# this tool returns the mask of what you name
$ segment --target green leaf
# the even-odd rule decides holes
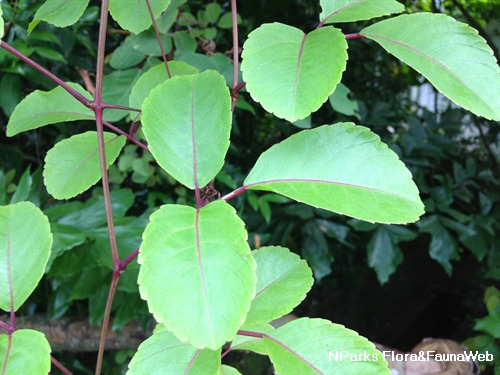
[[[48,374],[51,367],[51,362],[50,355],[51,349],[44,333],[29,329],[21,329],[15,331],[12,335],[12,339],[9,343],[9,337],[5,334],[0,334],[0,365],[2,369],[2,374]]]
[[[132,67],[136,65],[140,62],[145,59],[145,55],[135,49],[130,37],[127,37],[123,43],[117,48],[113,51],[110,62],[111,67],[115,69],[126,69]]]
[[[88,5],[90,0],[46,0],[35,14],[34,19],[30,24],[28,28],[28,32],[32,31],[40,21],[45,21],[57,27],[64,27],[69,26],[77,22],[83,14]]]
[[[59,52],[51,48],[41,47],[36,46],[35,53],[42,57],[47,59],[64,63],[68,63],[67,62],[63,55]]]
[[[246,322],[263,322],[267,323],[288,313],[302,301],[312,286],[313,282],[312,273],[306,262],[297,255],[282,247],[264,247],[252,252],[254,258],[257,266],[257,282],[255,298],[252,300],[250,310],[247,316]]]
[[[106,76],[103,81],[103,100],[106,104],[110,104],[124,106],[128,106],[129,101],[129,97],[131,90],[141,73],[140,69],[130,69],[122,71],[116,71]],[[104,118],[106,121],[115,122],[125,117],[129,112],[129,111],[118,109],[106,109],[104,112]]]
[[[215,3],[211,3],[206,6],[206,8],[205,13],[207,22],[213,24],[217,21],[221,12],[221,7],[219,4]]]
[[[304,240],[303,243],[301,253],[313,270],[315,279],[319,281],[323,278],[331,273],[331,265],[334,259],[321,229],[314,221],[308,221],[304,226],[302,230]]]
[[[143,241],[138,260],[141,265],[138,281],[142,298],[147,300],[149,308],[158,322],[162,323],[182,341],[186,341],[198,348],[217,349],[235,336],[238,329],[245,319],[250,305],[250,300],[255,296],[255,263],[247,243],[247,234],[244,228],[244,223],[236,216],[234,208],[223,201],[215,201],[198,210],[190,207],[177,205],[165,205],[151,215],[151,220],[143,235]]]
[[[500,313],[489,315],[477,321],[474,327],[474,330],[488,333],[496,339],[500,339]]]
[[[149,28],[152,24],[151,18],[146,1],[114,0],[109,0],[109,11],[114,20],[124,29],[130,31],[135,34],[137,34]],[[154,18],[158,18],[162,12],[166,10],[171,0],[149,0],[152,9]]]
[[[30,167],[28,167],[21,177],[14,193],[11,198],[10,204],[14,204],[23,201],[27,200],[28,197],[31,190],[32,184],[32,178],[30,172]]]
[[[49,271],[54,260],[64,252],[82,244],[86,238],[86,234],[78,228],[72,226],[64,225],[57,223],[51,223],[51,231],[53,234],[53,244],[51,253],[47,265],[47,271]]]
[[[395,0],[320,0],[322,11],[320,15],[320,21],[325,24],[340,22],[350,22],[366,20],[391,14],[404,12],[405,8],[404,5]]]
[[[0,308],[5,311],[15,311],[23,304],[33,291],[43,275],[50,253],[52,238],[48,219],[35,205],[29,202],[20,202],[13,205],[0,206],[0,286]]]
[[[217,374],[221,368],[220,354],[220,350],[214,351],[207,349],[200,350],[188,344],[182,342],[164,327],[160,325],[155,330],[152,336],[142,343],[130,363],[127,375],[138,375],[149,374],[153,375],[176,374]]]
[[[152,90],[142,107],[142,117],[143,131],[148,141],[149,148],[161,167],[181,183],[192,189],[196,187],[203,187],[215,177],[222,167],[225,155],[228,149],[231,124],[230,94],[223,77],[215,71],[207,71],[200,74],[174,77],[166,81]]]
[[[220,18],[218,22],[218,27],[222,29],[231,29],[232,27],[232,16],[231,12],[230,12],[223,14]],[[238,25],[241,24],[242,20],[240,15],[238,13],[237,16],[237,23]]]
[[[343,83],[339,83],[335,89],[333,93],[329,98],[329,102],[331,106],[335,111],[343,114],[349,116],[354,116],[360,120],[359,110],[359,106],[356,100],[350,100],[349,96],[351,92]]]
[[[429,252],[430,257],[438,262],[444,269],[450,276],[452,271],[452,266],[450,260],[454,260],[459,259],[459,249],[454,238],[451,235],[447,229],[440,224],[437,224],[435,228],[433,229]]]
[[[178,53],[192,53],[196,51],[197,47],[197,43],[195,39],[190,32],[186,31],[176,31],[173,35],[174,42]]]
[[[150,56],[161,56],[161,50],[154,30],[155,29],[151,28],[137,35],[130,35],[130,41],[134,49],[140,52],[145,55]],[[172,38],[168,35],[160,35],[165,54],[168,54],[172,48]]]
[[[4,34],[4,29],[3,12],[1,6],[0,9],[0,38],[2,38]]]
[[[325,125],[315,129],[301,131],[263,153],[244,182],[246,189],[273,191],[307,204],[370,222],[391,223],[406,223],[416,221],[423,212],[423,206],[410,173],[394,152],[381,142],[379,137],[367,128],[349,123],[338,123],[330,126]]]
[[[166,69],[165,64],[159,64],[146,71],[143,75],[141,75],[132,88],[129,99],[129,107],[141,109],[144,99],[148,96],[152,89],[169,79]],[[190,75],[198,73],[199,70],[183,62],[177,61],[169,61],[168,64],[170,72],[172,77],[184,75]],[[137,112],[131,112],[131,116],[135,116]]]
[[[294,122],[307,116],[318,109],[330,96],[339,82],[346,66],[347,56],[347,44],[344,36],[340,30],[330,27],[317,29],[307,34],[296,28],[278,23],[261,25],[250,34],[243,48],[241,69],[247,89],[254,100],[261,103],[265,110],[273,113],[278,117]]]
[[[89,131],[58,142],[46,155],[43,175],[45,184],[49,193],[56,199],[69,199],[85,191],[101,179],[97,131]],[[124,145],[126,141],[125,136],[117,136],[112,133],[104,132],[106,163],[108,167],[115,161]]]
[[[25,131],[35,129],[49,124],[53,124],[66,121],[87,120],[93,120],[95,116],[93,112],[75,99],[60,86],[48,92],[37,90],[25,97],[16,107],[7,125],[7,136],[12,136]],[[73,83],[67,84],[91,101],[92,99],[91,95],[80,86]]]
[[[457,22],[452,18],[442,14],[418,13],[419,14],[403,15],[377,23],[366,28],[361,31],[362,35],[377,42],[386,50],[425,76],[437,89],[454,102],[477,115],[490,119],[500,121],[500,69],[496,62],[491,49],[479,35],[477,31],[465,24]]]
[[[371,238],[367,246],[368,256],[368,265],[376,271],[378,279],[381,285],[385,283],[389,280],[389,276],[394,273],[403,260],[403,255],[401,251],[392,240],[390,233],[385,226],[380,226]]]
[[[21,87],[19,75],[15,74],[5,74],[0,81],[0,106],[8,117],[12,114],[16,106],[21,100]]]
[[[301,318],[292,321],[282,326],[264,337],[269,352],[269,356],[278,374],[310,374],[375,375],[391,374],[383,356],[367,339],[341,325],[333,324],[326,320],[318,319]]]

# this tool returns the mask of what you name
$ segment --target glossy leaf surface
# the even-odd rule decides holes
[[[279,23],[263,24],[251,33],[244,45],[242,56],[243,61],[241,67],[246,87],[254,100],[261,103],[263,108],[279,117],[292,122],[302,119],[318,109],[328,98],[332,93],[339,82],[346,66],[347,56],[347,44],[341,31],[332,27],[328,27],[317,29],[307,34],[294,27]]]
[[[7,334],[0,334],[0,363],[3,374],[48,374],[51,367],[50,353],[51,351],[50,346],[44,334],[35,330],[25,329],[15,330],[12,336],[10,347]]]
[[[0,308],[5,311],[11,311],[11,307],[15,311],[23,304],[33,291],[42,277],[49,257],[52,243],[52,236],[48,219],[35,205],[29,202],[20,202],[13,205],[0,206],[0,286]]]
[[[326,320],[318,319],[301,318],[290,322],[277,329],[264,338],[269,351],[269,356],[277,372],[284,375],[291,374],[315,374],[372,375],[391,374],[382,355],[368,340],[355,332],[337,324],[333,324]],[[341,355],[342,353],[351,355],[346,358],[332,358],[332,355]]]
[[[89,131],[58,142],[46,155],[43,175],[45,184],[49,193],[56,199],[69,199],[85,191],[101,179],[101,172],[99,158],[98,139],[96,131]],[[105,149],[107,166],[111,165],[117,158],[126,141],[125,136],[117,136],[112,133],[104,132]]]
[[[155,88],[144,102],[142,109],[142,118],[143,130],[148,142],[150,150],[160,166],[181,183],[192,189],[196,187],[202,188],[212,180],[221,169],[229,146],[229,138],[231,123],[230,94],[223,77],[215,71],[208,70],[200,74],[174,77],[166,81]]]
[[[139,256],[141,267],[138,281],[142,298],[147,300],[149,308],[158,322],[162,323],[182,341],[187,341],[195,347],[217,349],[236,335],[237,330],[244,320],[255,292],[255,263],[246,241],[247,237],[243,222],[238,218],[233,208],[223,201],[215,201],[198,211],[191,207],[176,205],[165,205],[151,215],[151,220],[144,233]]]
[[[129,99],[129,107],[141,109],[144,99],[148,96],[152,89],[169,79],[166,69],[164,64],[160,64],[153,67],[140,76],[133,86]],[[183,75],[190,75],[198,73],[199,70],[183,62],[177,61],[170,61],[168,64],[172,77]],[[131,116],[135,117],[138,112],[131,112]]]
[[[137,34],[149,28],[152,24],[151,16],[150,15],[146,1],[124,0],[109,0],[109,10],[112,17],[122,28],[131,32]],[[170,3],[170,0],[149,0],[155,20],[164,11],[165,11]]]
[[[423,206],[410,173],[394,152],[381,142],[379,137],[367,128],[349,123],[338,123],[330,126],[325,125],[315,129],[301,131],[263,153],[244,182],[246,189],[270,190],[307,204],[370,222],[393,223],[406,223],[416,221],[423,212]]]
[[[377,42],[386,50],[425,76],[435,87],[452,101],[479,116],[494,120],[500,120],[500,69],[493,56],[493,52],[476,30],[465,24],[456,21],[452,18],[442,14],[418,13],[419,14],[403,15],[376,23],[362,30],[362,35]]]
[[[288,313],[302,301],[313,284],[312,272],[305,261],[301,260],[299,256],[282,247],[265,247],[252,252],[254,258],[257,265],[257,277],[256,296],[252,301],[250,310],[247,317],[247,322],[263,322],[267,323]]]
[[[37,90],[25,97],[17,106],[11,116],[7,125],[7,136],[12,136],[25,131],[35,129],[45,125],[67,121],[86,120],[93,120],[95,116],[93,112],[75,99],[60,86],[48,92]],[[92,99],[91,95],[80,86],[70,82],[69,85],[87,98]]]
[[[340,22],[351,22],[370,19],[386,15],[403,12],[405,9],[404,5],[395,0],[321,0],[320,3],[322,10],[320,17],[320,21],[326,24]]]
[[[128,375],[138,375],[149,374],[153,375],[176,374],[217,374],[221,367],[220,354],[220,350],[216,351],[205,349],[198,349],[187,343],[183,343],[163,326],[159,326],[155,330],[152,336],[141,344],[129,365]]]
[[[90,0],[46,0],[35,14],[34,19],[30,24],[28,31],[30,31],[41,21],[45,21],[58,27],[65,27],[73,24],[77,22],[84,12],[88,5]]]

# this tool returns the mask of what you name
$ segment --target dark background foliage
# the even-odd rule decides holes
[[[476,320],[488,314],[483,302],[484,289],[500,281],[500,252],[495,237],[500,225],[498,143],[498,125],[476,117],[453,105],[432,88],[415,72],[384,52],[378,45],[362,40],[349,41],[349,62],[342,81],[351,91],[349,101],[358,105],[360,111],[351,116],[327,103],[306,122],[293,126],[268,114],[243,91],[240,95],[242,104],[235,111],[232,145],[224,168],[215,181],[215,188],[223,195],[239,186],[261,152],[304,127],[311,127],[343,121],[352,121],[371,128],[398,154],[412,172],[426,207],[426,214],[418,223],[406,226],[385,226],[366,223],[311,208],[271,194],[247,193],[232,201],[246,222],[251,246],[284,245],[306,258],[315,273],[316,283],[308,298],[293,312],[299,316],[322,317],[354,329],[371,340],[408,351],[425,337],[442,337],[461,341],[481,334],[472,330]],[[4,135],[8,118],[19,100],[36,89],[50,90],[55,85],[39,73],[0,50],[0,204],[6,204],[14,193],[36,202],[50,218],[56,237],[53,263],[44,280],[22,312],[25,316],[45,314],[52,319],[68,316],[89,317],[92,324],[98,324],[102,316],[111,273],[104,213],[99,186],[69,202],[57,202],[48,196],[41,180],[42,159],[56,141],[92,128],[92,123],[72,123],[45,127],[9,138]],[[65,80],[83,83],[79,69],[93,74],[96,52],[98,1],[93,1],[81,21],[63,30],[42,22],[29,37],[27,27],[40,3],[20,0],[2,3],[8,30],[5,40]],[[161,171],[147,155],[130,144],[111,170],[119,247],[125,256],[140,245],[140,237],[152,208],[168,202],[193,204],[193,194]],[[284,22],[308,31],[317,26],[318,2],[311,0],[239,0],[241,45],[252,30],[265,22]],[[500,5],[499,1],[405,1],[408,12],[428,11],[445,13],[475,26],[498,54],[500,35]],[[137,267],[132,266],[120,282],[114,308],[116,329],[137,318],[146,324],[149,318],[145,304],[139,297],[136,285]],[[183,5],[183,14],[195,21],[184,23],[181,19],[169,31],[170,35],[187,30],[195,37],[197,53],[208,54],[203,42],[209,32],[198,11],[206,9],[207,1],[193,1]],[[111,62],[111,56],[126,38],[112,22],[106,49],[109,53],[107,75],[118,70]],[[224,54],[232,48],[230,30],[218,23],[215,35],[210,34],[217,52]],[[87,373],[94,362],[91,354],[68,354],[64,362],[71,368]],[[125,363],[130,353],[123,351],[109,356],[107,373],[119,373],[120,363]],[[169,56],[190,61],[176,37]],[[339,25],[345,33],[358,32],[366,23]],[[145,69],[159,60],[150,58],[134,65]],[[255,371],[259,365],[234,355],[237,360]],[[128,130],[130,120],[116,122],[123,130]],[[229,11],[228,1],[219,1],[224,13]],[[487,348],[498,344],[490,337]],[[468,344],[481,346],[471,339]]]

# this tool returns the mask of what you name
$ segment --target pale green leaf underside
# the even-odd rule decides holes
[[[220,350],[216,351],[205,349],[200,350],[192,346],[187,343],[183,343],[163,326],[159,326],[155,330],[152,336],[143,342],[129,364],[129,369],[126,375],[139,375],[148,374],[153,375],[176,374],[217,374],[221,367],[220,358]]]
[[[141,109],[144,99],[148,96],[152,89],[169,79],[167,73],[166,69],[164,64],[159,64],[148,70],[137,80],[132,89],[129,98],[129,106],[132,108],[136,108]],[[183,75],[189,75],[198,73],[199,70],[183,62],[177,61],[171,61],[168,63],[170,72],[172,77]],[[136,118],[137,112],[130,112],[132,118]]]
[[[76,23],[82,15],[87,7],[90,0],[46,0],[35,14],[34,21],[45,21],[58,27],[65,27]]]
[[[366,28],[361,31],[362,35],[377,42],[386,50],[425,76],[437,89],[454,102],[477,115],[491,120],[500,120],[500,69],[493,56],[493,52],[476,30],[443,14],[417,13],[419,14],[403,15],[377,23]]]
[[[382,354],[375,349],[374,345],[354,331],[348,329],[341,325],[335,324],[323,319],[316,319],[302,318],[290,322],[270,333],[264,340],[268,348],[270,358],[278,374],[312,374],[373,375],[391,374]],[[334,360],[330,355],[345,352],[362,359],[357,360],[353,357]],[[363,360],[365,353],[371,360]]]
[[[252,252],[257,265],[257,278],[256,295],[251,304],[250,310],[247,317],[246,322],[263,322],[267,323],[288,313],[294,308],[303,300],[313,284],[312,272],[305,260],[301,260],[299,256],[282,247],[264,247]]]
[[[7,334],[0,334],[0,366],[5,374],[48,374],[51,367],[51,361],[50,356],[51,348],[44,334],[34,330],[24,329],[14,331],[12,338],[11,346],[9,351],[9,342]],[[9,356],[6,358],[7,352],[9,352]],[[4,369],[5,361],[7,362]]]
[[[151,18],[146,1],[130,0],[109,0],[109,11],[114,20],[124,29],[130,31],[135,34],[137,34],[149,28],[152,24]],[[165,11],[170,3],[170,0],[150,0],[150,4],[153,11],[154,19],[158,18],[163,11]]]
[[[381,142],[379,137],[367,128],[349,123],[337,123],[299,132],[262,154],[244,182],[247,189],[270,190],[307,204],[367,221],[385,223],[406,223],[416,221],[424,212],[417,188],[410,173],[394,152]]]
[[[243,223],[237,216],[234,209],[223,201],[215,201],[198,211],[191,207],[176,205],[165,205],[151,215],[151,220],[145,230],[139,256],[141,267],[138,280],[141,295],[148,303],[149,308],[158,322],[162,323],[182,341],[186,341],[198,348],[217,349],[235,336],[238,329],[244,320],[255,292],[255,263],[247,243],[247,235]]]
[[[85,191],[96,183],[101,179],[97,132],[93,131],[89,131],[58,142],[46,155],[43,175],[45,184],[49,193],[56,199],[69,199]],[[104,132],[104,136],[106,160],[108,167],[115,161],[125,144],[126,140],[125,136],[117,136],[112,133]]]
[[[75,99],[60,86],[48,92],[37,90],[25,97],[16,107],[13,112],[7,125],[7,136],[12,136],[25,131],[35,129],[49,124],[53,124],[66,121],[87,120],[94,120],[94,115],[93,111],[86,107]],[[67,84],[91,101],[91,95],[83,89],[80,85],[72,83]]]
[[[142,106],[142,126],[151,152],[161,167],[182,184],[192,189],[205,186],[214,178],[223,166],[225,156],[229,146],[229,139],[231,124],[231,99],[224,79],[218,72],[208,70],[199,74],[173,77],[153,89]]]
[[[48,219],[35,205],[29,202],[20,202],[13,205],[0,206],[0,308],[5,311],[10,311],[12,305],[15,311],[22,305],[34,290],[44,273],[45,267],[49,258],[52,244],[52,236]],[[10,290],[12,293],[13,303],[11,299]]]
[[[351,22],[370,19],[396,13],[402,13],[405,9],[404,5],[395,0],[321,0],[320,2],[322,9],[320,16],[320,21],[325,24],[339,22]]]
[[[328,27],[317,29],[307,34],[296,28],[278,23],[262,25],[251,33],[243,48],[241,69],[247,89],[254,100],[261,103],[263,108],[279,117],[292,122],[302,119],[318,109],[328,98],[332,93],[339,82],[346,65],[347,57],[345,36],[339,30],[332,27]]]
[[[222,365],[220,371],[219,375],[241,375],[241,374],[236,368],[226,365]]]

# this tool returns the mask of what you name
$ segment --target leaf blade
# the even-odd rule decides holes
[[[362,30],[361,35],[377,42],[386,50],[425,76],[435,87],[452,101],[475,114],[491,120],[500,120],[500,68],[496,62],[492,51],[476,30],[445,15],[439,14],[417,13],[419,14],[403,15],[374,24]],[[444,39],[443,35],[452,35]]]
[[[12,114],[7,125],[7,136],[11,137],[17,134],[25,131],[35,129],[50,124],[67,121],[86,120],[93,120],[95,117],[93,112],[75,99],[60,86],[48,92],[37,90],[27,96],[17,105]],[[72,83],[67,84],[91,101],[92,96],[79,85]]]
[[[320,16],[320,21],[324,24],[339,22],[350,22],[366,20],[391,14],[403,12],[405,10],[404,5],[394,0],[321,0],[320,2],[322,9]]]
[[[233,208],[223,201],[214,201],[198,211],[191,207],[176,205],[165,205],[153,214],[143,236],[143,242],[139,255],[140,270],[138,279],[140,292],[143,299],[147,300],[149,308],[158,322],[162,323],[182,341],[186,341],[198,348],[218,349],[227,341],[232,339],[245,318],[255,291],[255,264],[246,240],[247,235],[242,221],[237,217]]]
[[[136,35],[152,26],[152,22],[146,2],[115,0],[110,0],[109,5],[109,11],[114,20],[124,29],[130,31]],[[165,11],[170,3],[170,0],[150,0],[150,4],[152,9],[154,18],[158,18],[163,11]],[[135,15],[132,17],[129,15]]]
[[[22,305],[33,291],[43,275],[49,257],[53,240],[48,219],[32,202],[20,202],[15,204],[0,207],[0,282],[3,287],[0,290],[0,308],[5,311],[16,310]]]
[[[45,374],[49,373],[51,365],[50,355],[51,349],[49,344],[44,334],[35,330],[27,329],[21,329],[15,331],[12,335],[12,342],[9,343],[8,335],[0,334],[0,359],[7,360],[3,369],[5,374]]]
[[[247,89],[254,100],[261,103],[263,108],[279,117],[292,122],[302,119],[318,109],[334,91],[335,86],[339,83],[347,62],[347,44],[344,36],[340,30],[331,27],[317,29],[307,34],[296,28],[278,23],[262,25],[251,33],[243,48],[241,69]]]
[[[64,27],[69,26],[77,22],[84,12],[88,5],[90,0],[46,0],[35,14],[34,19],[30,24],[28,31],[30,32],[37,25],[39,21],[45,21],[57,27]]]
[[[410,173],[394,152],[381,142],[379,137],[366,128],[349,123],[338,123],[332,126],[323,126],[310,130],[303,130],[263,153],[245,180],[244,185],[246,189],[273,191],[304,203],[367,221],[386,223],[405,223],[417,220],[423,213],[423,206]]]
[[[232,117],[229,91],[222,76],[214,71],[209,70],[196,75],[188,75],[173,77],[155,88],[144,102],[142,116],[143,130],[152,153],[159,165],[181,183],[190,188],[203,187],[211,181],[221,169],[224,162],[225,155],[229,147],[229,139]]]
[[[45,160],[43,175],[45,184],[49,193],[56,199],[69,199],[85,191],[96,183],[101,179],[101,173],[99,157],[97,132],[90,131],[85,133],[79,134],[59,142],[47,153]],[[125,136],[117,136],[113,133],[105,132],[103,133],[105,145],[107,166],[111,165],[117,158],[126,141]]]

